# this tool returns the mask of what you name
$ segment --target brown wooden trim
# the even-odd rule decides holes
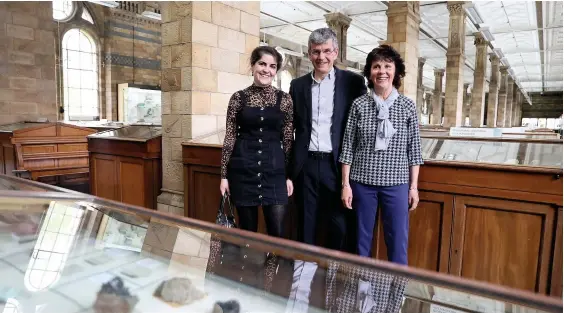
[[[563,208],[559,207],[557,213],[557,218],[555,236],[552,258],[550,289],[550,295],[561,299],[563,295],[563,288],[562,290],[563,282]]]
[[[18,143],[33,144],[41,144],[45,143],[49,144],[68,143],[86,143],[87,141],[86,136],[78,136],[58,137],[50,136],[48,137],[12,137],[11,141],[13,145]]]
[[[522,143],[520,142],[537,143],[563,144],[563,139],[544,139],[524,138],[490,137],[473,137],[451,136],[436,136],[428,134],[421,134],[420,137],[423,138],[433,139],[448,140],[471,141],[499,142],[515,142]]]
[[[508,199],[519,200],[527,202],[541,203],[561,205],[563,204],[562,195],[541,194],[541,193],[518,191],[512,190],[494,189],[482,187],[463,186],[450,184],[445,183],[445,184],[429,182],[418,182],[419,191],[440,192],[465,195],[482,195],[485,193],[490,194],[492,198]]]
[[[72,152],[61,152],[43,153],[23,154],[23,160],[34,160],[55,159],[75,158],[78,157],[88,157],[90,153],[86,152],[78,151],[74,151]]]
[[[193,147],[201,147],[216,148],[220,148],[220,149],[224,146],[221,144],[210,144],[204,143],[186,142],[181,142],[182,146]]]
[[[438,160],[424,160],[426,165],[444,166],[451,167],[472,168],[503,171],[530,172],[533,173],[560,174],[564,173],[562,168],[552,167],[544,167],[524,165],[513,165],[497,164],[493,164],[474,162],[448,161]]]

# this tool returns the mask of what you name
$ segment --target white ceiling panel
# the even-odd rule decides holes
[[[262,13],[261,12],[260,19],[260,25],[261,29],[265,27],[279,26],[282,25],[287,24],[277,19],[271,17]]]
[[[429,6],[421,6],[420,11],[421,19],[424,20],[425,24],[432,28],[438,36],[436,37],[448,37],[449,20],[448,18],[449,14],[446,3],[442,3],[444,4]]]
[[[266,1],[261,3],[261,11],[270,15],[281,18],[292,23],[314,20],[319,19],[324,19],[325,11],[304,1]]]
[[[524,28],[537,28],[536,14],[535,1],[502,1],[504,10],[507,15],[508,19],[508,26],[519,29]]]
[[[328,27],[326,22],[324,21],[326,20],[316,20],[318,21],[304,22],[300,23],[296,23],[296,25],[298,25],[312,31],[316,29]]]
[[[364,64],[366,60],[366,53],[364,53],[350,47],[348,47],[347,50],[347,59],[355,62],[359,62],[360,64]]]
[[[307,45],[308,40],[310,32],[296,26],[292,25],[287,25],[283,26],[280,26],[268,28],[263,30],[263,32],[268,34],[274,36],[293,42],[304,45]]]
[[[373,49],[379,45],[380,38],[377,37],[359,28],[354,25],[351,25],[348,30],[347,35],[347,44],[352,46],[363,45],[373,45]]]
[[[354,25],[356,21],[371,28],[376,36],[381,37],[387,37],[387,16],[385,12],[376,12],[376,13],[364,15],[361,15],[354,17],[354,21],[351,23]]]
[[[365,1],[361,2],[357,1],[321,1],[315,3],[324,6],[325,8],[324,4],[334,9],[334,11],[341,12],[347,15],[353,15],[360,14],[368,12],[381,11],[385,11],[387,8],[387,6],[378,1]]]

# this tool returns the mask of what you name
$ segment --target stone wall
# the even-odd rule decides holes
[[[41,116],[55,121],[57,117],[55,71],[55,38],[54,34],[55,24],[52,18],[51,2],[0,2],[0,125],[25,120],[35,120]]]
[[[198,1],[196,2],[161,2],[162,26],[162,92],[163,154],[163,192],[158,199],[158,210],[183,215],[182,194],[184,185],[183,179],[181,143],[190,139],[214,132],[225,127],[225,118],[228,102],[233,93],[250,85],[252,81],[249,64],[250,52],[259,45],[259,24],[260,2],[218,2]]]
[[[535,93],[528,93],[531,99],[532,105],[529,105],[524,99],[522,106],[522,118],[556,118],[560,117],[563,113],[563,92],[559,92],[545,92],[541,95],[539,92]]]
[[[144,18],[137,14],[117,9],[107,9],[104,20],[104,44],[105,86],[104,91],[106,107],[106,119],[118,120],[118,102],[117,83],[129,83],[141,85],[160,86],[161,82],[161,39],[160,22],[148,18]]]

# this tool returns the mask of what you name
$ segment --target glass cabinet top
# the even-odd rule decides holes
[[[562,140],[544,140],[505,138],[471,138],[451,137],[429,136],[421,136],[423,160],[439,161],[474,162],[478,163],[550,168],[562,168],[563,151]]]
[[[88,136],[88,138],[101,138],[114,140],[135,141],[146,141],[158,137],[162,135],[162,126],[136,125],[130,125],[124,127],[96,133]]]
[[[291,290],[295,275],[305,272],[312,274],[300,276],[311,287],[309,312],[357,312],[358,307],[373,308],[373,312],[439,312],[562,312],[562,300],[530,293],[401,266],[238,230],[223,228],[217,225],[99,199],[90,195],[5,190],[0,192],[0,305],[0,312],[106,312],[110,308],[121,308],[110,312],[221,312],[216,306],[240,309],[222,312],[299,312],[303,302],[294,302]],[[311,283],[320,279],[326,284]],[[422,306],[431,310],[421,311]]]
[[[224,142],[225,134],[226,133],[225,129],[221,129],[221,130],[194,138],[189,141],[183,143],[186,145],[201,145],[218,146],[222,146]]]
[[[0,132],[11,132],[22,129],[29,128],[45,124],[47,124],[43,122],[20,122],[11,124],[4,125],[0,125]]]

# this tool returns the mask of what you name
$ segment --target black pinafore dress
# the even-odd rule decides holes
[[[237,128],[235,145],[227,167],[227,177],[229,184],[231,201],[237,206],[287,205],[288,197],[286,186],[285,163],[285,156],[282,143],[284,115],[280,108],[282,92],[276,91],[276,104],[263,107],[251,107],[247,105],[248,101],[244,93],[240,90],[240,96],[242,107],[237,114],[236,119]]]

